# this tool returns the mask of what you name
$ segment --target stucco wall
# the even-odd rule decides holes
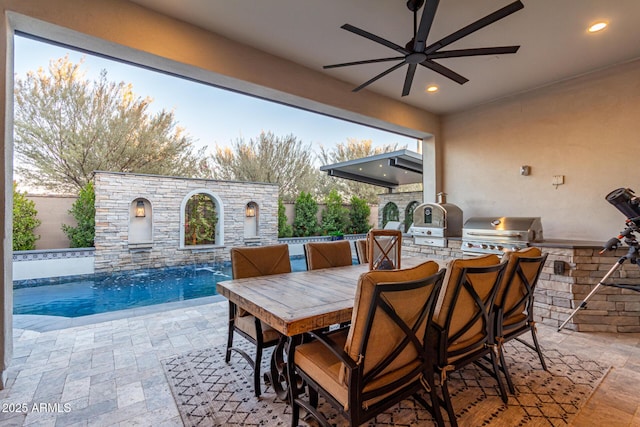
[[[95,259],[95,272],[101,272],[229,261],[229,247],[251,244],[277,244],[277,212],[278,186],[273,184],[234,182],[181,178],[149,175],[97,172],[95,176],[96,210]],[[216,242],[216,247],[180,247],[180,214],[182,201],[194,190],[211,192],[219,198],[223,206],[224,216],[218,211],[219,221],[223,221],[224,242]],[[131,203],[138,198],[145,198],[153,208],[146,214],[151,216],[152,230],[151,242],[142,246],[138,243],[132,244],[129,233]],[[258,205],[258,235],[256,239],[244,239],[245,206],[252,201]]]
[[[37,213],[37,218],[42,222],[33,232],[41,237],[36,242],[36,249],[50,249],[69,248],[71,243],[62,230],[62,224],[66,224],[72,226],[76,226],[76,221],[69,212],[77,197],[71,196],[57,196],[27,195],[27,199],[34,202]]]
[[[618,234],[624,226],[625,217],[604,199],[609,192],[620,187],[630,187],[640,194],[640,159],[637,154],[640,146],[640,61],[634,61],[464,112],[443,118],[444,143],[444,192],[463,210],[465,219],[474,216],[541,216],[545,238],[561,238],[605,241]],[[552,184],[552,175],[564,175],[566,183],[555,188]],[[530,176],[520,176],[519,171],[521,165],[531,165]]]

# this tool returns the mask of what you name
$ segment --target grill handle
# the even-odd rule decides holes
[[[488,237],[515,237],[519,238],[522,237],[522,233],[490,233],[474,232],[468,231],[470,232],[466,232],[466,234],[471,236]]]

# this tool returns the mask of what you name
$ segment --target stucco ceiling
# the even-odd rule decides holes
[[[523,0],[523,9],[452,44],[451,49],[514,45],[522,46],[516,54],[442,59],[437,61],[469,79],[466,84],[460,85],[424,67],[418,67],[410,95],[400,97],[407,67],[393,72],[370,85],[367,89],[440,114],[457,112],[500,98],[536,88],[640,57],[640,0]],[[142,6],[193,24],[234,40],[287,59],[357,86],[394,64],[382,63],[323,70],[323,65],[398,55],[393,50],[342,29],[341,25],[348,23],[403,46],[410,40],[413,30],[413,15],[405,6],[406,0],[332,0],[312,1],[290,0],[131,0]],[[433,42],[512,2],[512,0],[441,0],[428,41]],[[597,20],[606,20],[610,25],[598,34],[588,34],[586,28]],[[439,85],[440,90],[432,95],[423,90],[431,84]]]

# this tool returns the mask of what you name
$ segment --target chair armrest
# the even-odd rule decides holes
[[[344,363],[349,370],[353,370],[357,368],[358,364],[345,352],[343,348],[338,345],[331,337],[332,333],[328,333],[321,330],[318,330],[308,333],[315,338],[323,344],[343,363]],[[331,332],[339,334],[340,330]]]

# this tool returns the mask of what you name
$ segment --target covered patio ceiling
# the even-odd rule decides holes
[[[405,149],[396,151],[390,152],[354,160],[337,163],[320,167],[320,171],[326,171],[330,176],[347,179],[383,187],[390,189],[394,189],[401,185],[418,183],[422,183],[422,173],[423,169],[422,154]]]

